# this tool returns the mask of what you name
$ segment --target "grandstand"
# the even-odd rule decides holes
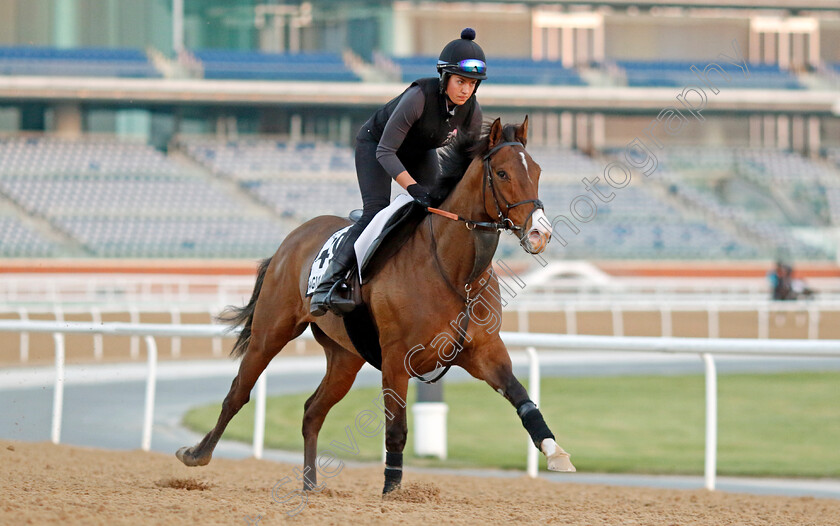
[[[257,257],[273,250],[291,229],[289,225],[265,212],[249,200],[214,185],[209,176],[189,166],[179,164],[147,145],[135,142],[129,143],[103,138],[72,140],[38,137],[7,139],[0,144],[0,193],[13,202],[30,217],[41,220],[66,236],[69,244],[78,244],[90,255],[105,257]],[[22,248],[9,248],[10,255],[35,255],[48,249],[37,245],[27,254]],[[9,226],[20,240],[17,244],[33,244],[32,238],[20,235],[21,227]],[[52,253],[60,253],[53,246]]]
[[[646,131],[686,87],[707,87],[695,69],[718,63],[728,75],[708,74],[722,95],[707,91],[703,117],[675,132],[656,127],[658,170],[651,178],[634,173],[633,184],[607,203],[598,202],[597,218],[588,223],[573,221],[579,231],[557,227],[567,245],[551,244],[555,257],[607,259],[744,259],[786,257],[822,260],[835,257],[840,219],[840,123],[835,110],[840,74],[840,10],[818,0],[790,11],[771,1],[743,5],[724,0],[703,7],[655,0],[644,10],[625,2],[581,4],[571,9],[564,0],[529,6],[516,4],[388,3],[369,5],[352,18],[329,2],[263,6],[233,0],[229,5],[188,6],[179,30],[173,13],[139,2],[111,5],[82,25],[54,12],[57,22],[48,30],[29,18],[26,10],[0,5],[0,18],[12,24],[0,40],[0,255],[7,257],[78,255],[109,257],[257,257],[270,253],[293,227],[318,214],[343,215],[362,204],[356,184],[352,144],[357,129],[375,108],[402,91],[408,81],[434,75],[438,50],[469,20],[488,56],[488,78],[478,94],[486,116],[501,115],[509,123],[530,115],[529,150],[543,169],[541,193],[549,216],[570,215],[570,201],[584,193],[580,179],[598,177],[610,162],[623,159],[625,145],[636,138],[653,139]],[[135,31],[105,30],[114,21]],[[733,64],[736,58],[749,66],[749,76]]]

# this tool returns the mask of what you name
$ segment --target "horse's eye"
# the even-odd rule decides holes
[[[497,171],[497,176],[501,179],[505,180],[508,179],[508,175],[504,170],[501,170]]]

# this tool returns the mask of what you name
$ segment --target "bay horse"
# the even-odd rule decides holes
[[[380,346],[386,442],[385,494],[400,487],[402,476],[402,453],[407,439],[406,396],[410,378],[439,368],[442,349],[447,367],[455,364],[489,385],[513,405],[535,446],[545,454],[550,471],[575,471],[568,454],[557,444],[542,415],[512,372],[511,359],[498,331],[485,328],[491,311],[502,313],[498,275],[487,273],[502,229],[517,234],[524,249],[531,253],[543,252],[552,232],[538,197],[540,168],[526,151],[528,117],[519,125],[504,125],[498,118],[472,147],[451,148],[442,175],[455,170],[457,183],[435,214],[427,214],[396,252],[385,260],[375,275],[362,286],[362,296],[376,324]],[[230,323],[244,326],[231,354],[242,357],[240,368],[223,403],[217,423],[196,446],[179,448],[175,456],[188,466],[206,465],[231,418],[248,402],[251,389],[264,369],[286,344],[310,327],[317,342],[324,348],[327,361],[325,376],[312,396],[305,402],[302,429],[304,441],[304,490],[315,489],[318,434],[329,410],[347,394],[365,361],[353,345],[341,318],[330,313],[317,319],[310,314],[307,293],[308,271],[324,242],[350,221],[336,216],[319,216],[302,225],[287,236],[273,256],[261,263],[250,303],[227,316]],[[442,344],[440,335],[451,329],[462,334]],[[490,232],[489,236],[474,235],[479,231]]]

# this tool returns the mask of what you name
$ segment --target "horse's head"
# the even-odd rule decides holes
[[[528,120],[527,115],[521,125],[502,125],[500,119],[496,119],[490,127],[489,132],[479,144],[478,157],[482,164],[483,175],[482,187],[485,213],[496,221],[506,224],[507,229],[519,237],[520,243],[527,252],[535,254],[544,251],[551,237],[550,224],[545,215],[542,202],[538,199],[538,187],[541,168],[531,157],[526,150]]]

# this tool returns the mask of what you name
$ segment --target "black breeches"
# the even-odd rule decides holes
[[[358,138],[355,150],[355,161],[357,176],[363,202],[363,215],[353,228],[348,232],[348,239],[355,239],[378,212],[390,204],[391,186],[393,181],[376,158],[377,142]],[[428,150],[415,157],[409,158],[399,157],[407,171],[418,183],[433,188],[438,178],[439,164],[436,150]]]

